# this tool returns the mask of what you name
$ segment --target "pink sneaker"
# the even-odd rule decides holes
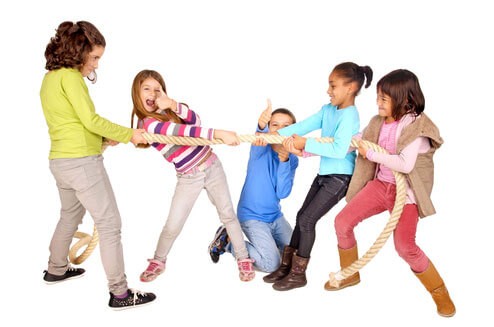
[[[250,281],[255,278],[255,273],[253,265],[254,260],[249,258],[245,258],[237,261],[238,266],[239,270],[239,276],[241,281]]]
[[[143,282],[150,282],[156,279],[160,274],[164,272],[165,268],[165,263],[155,259],[148,259],[149,264],[147,268],[140,276],[140,280]]]

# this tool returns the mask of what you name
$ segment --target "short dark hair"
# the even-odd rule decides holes
[[[425,106],[425,99],[417,77],[414,73],[405,69],[398,69],[389,73],[380,79],[377,84],[377,90],[389,96],[393,102],[393,106],[392,115],[395,120],[398,120],[406,114],[412,113],[416,116],[420,115],[424,110]]]
[[[294,124],[295,122],[296,124],[296,119],[294,114],[289,110],[285,108],[278,108],[274,110],[271,115],[273,115],[279,113],[288,115],[292,120]]]

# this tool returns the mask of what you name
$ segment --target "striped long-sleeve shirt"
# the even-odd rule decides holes
[[[182,103],[177,103],[177,115],[184,120],[185,124],[179,124],[171,122],[163,122],[150,117],[143,120],[143,127],[147,132],[152,133],[173,136],[180,136],[201,137],[212,141],[214,134],[214,129],[208,128],[200,127],[201,122],[199,116],[192,110]],[[151,145],[158,150],[164,157],[168,161],[173,163],[178,173],[184,173],[188,171],[199,164],[212,150],[210,146],[192,146],[155,143]]]

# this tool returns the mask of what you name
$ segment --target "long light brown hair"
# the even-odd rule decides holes
[[[148,112],[143,105],[140,96],[141,85],[146,79],[151,78],[155,79],[161,86],[164,92],[167,93],[165,83],[163,77],[157,72],[153,70],[141,70],[135,77],[132,86],[131,94],[132,98],[133,106],[131,117],[131,127],[134,128],[135,117],[137,117],[137,128],[141,128],[143,120],[148,117],[154,118],[160,121],[166,122],[169,121],[183,124],[184,122],[178,115],[169,108],[160,113],[154,112]],[[149,144],[141,145],[137,146],[145,148],[150,146],[148,145]]]

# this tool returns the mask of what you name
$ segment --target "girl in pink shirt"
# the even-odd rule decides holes
[[[416,243],[416,232],[419,219],[435,213],[430,197],[432,189],[434,168],[432,158],[435,151],[443,142],[434,123],[423,113],[425,102],[417,77],[411,72],[406,70],[395,70],[382,78],[377,84],[377,95],[378,115],[372,118],[369,124],[362,133],[362,139],[378,144],[390,154],[375,152],[360,141],[358,149],[359,155],[347,195],[348,203],[335,218],[335,224],[341,268],[349,267],[358,258],[357,243],[355,238],[354,229],[363,220],[387,210],[391,212],[394,206],[396,197],[396,182],[392,171],[396,171],[406,175],[407,185],[407,200],[393,235],[396,252],[409,264],[412,270],[430,293],[436,304],[438,313],[442,316],[449,317],[455,315],[455,307],[450,297],[443,280],[428,257]],[[360,283],[359,272],[341,280],[338,287],[326,282],[325,289],[331,291],[339,290]]]

